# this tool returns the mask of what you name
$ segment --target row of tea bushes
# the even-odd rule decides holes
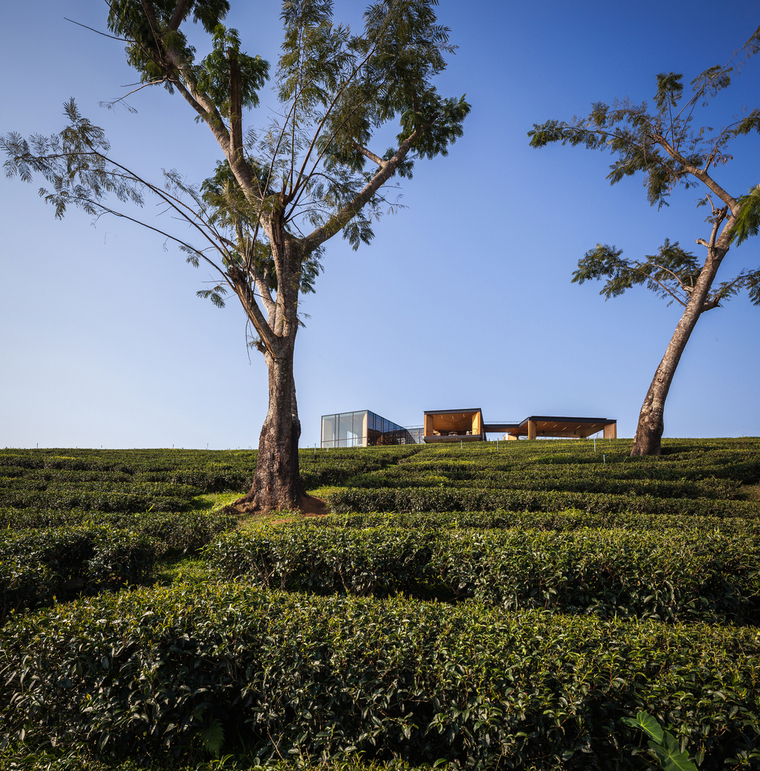
[[[150,510],[161,511],[185,511],[195,507],[194,499],[201,491],[191,486],[166,483],[133,482],[129,483],[103,482],[71,483],[58,484],[53,482],[36,483],[25,476],[8,480],[0,480],[0,506],[18,508],[32,507],[65,510],[78,508],[112,512],[134,512]]]
[[[50,604],[55,599],[65,600],[84,594],[96,593],[105,590],[117,590],[126,585],[145,583],[151,580],[157,558],[161,552],[160,543],[144,534],[106,527],[64,527],[12,534],[7,531],[0,538],[0,621],[10,613]]]
[[[465,768],[639,769],[641,760],[633,755],[641,739],[621,719],[646,709],[702,758],[702,771],[758,764],[760,733],[760,653],[757,630],[696,624],[687,626],[530,612],[498,613],[474,604],[451,606],[400,598],[385,600],[254,592],[242,585],[227,584],[106,594],[16,619],[0,631],[0,713],[4,732],[12,743],[23,735],[28,753],[47,747],[87,746],[98,758],[131,756],[145,763],[162,758],[187,759],[210,747],[226,753],[242,742],[262,760],[294,756],[332,762],[343,754],[364,753],[367,760],[399,757],[416,765],[444,760]]]
[[[322,449],[311,451],[302,449],[299,454],[300,473],[306,490],[324,486],[345,484],[355,476],[372,472],[377,472],[406,461],[424,450],[424,445],[403,445],[386,447]]]
[[[236,527],[237,519],[225,513],[198,510],[183,512],[158,512],[152,511],[135,513],[121,512],[101,512],[83,509],[26,509],[0,508],[0,529],[16,530],[54,528],[65,526],[107,526],[114,528],[130,530],[156,539],[160,542],[162,551],[167,556],[195,553],[212,541],[216,535]]]
[[[482,511],[505,510],[539,512],[556,512],[574,508],[597,514],[624,512],[647,514],[695,515],[705,517],[727,517],[736,516],[750,518],[757,516],[758,505],[755,501],[733,500],[717,500],[709,498],[661,498],[649,495],[622,495],[557,491],[535,491],[528,489],[458,488],[442,484],[437,487],[411,487],[343,488],[330,491],[326,496],[330,510],[337,513],[358,512],[413,512]]]
[[[399,593],[443,600],[469,598],[507,610],[538,608],[621,617],[652,618],[668,622],[693,620],[748,625],[760,623],[760,538],[705,531],[666,530],[657,532],[585,529],[564,532],[529,530],[428,530],[387,526],[362,529],[304,525],[229,533],[219,537],[205,550],[212,570],[224,581],[242,578],[259,587],[313,592],[385,596]]]
[[[100,450],[68,450],[55,452],[75,453],[71,455],[54,455],[48,451],[37,450],[33,451],[0,451],[0,477],[13,478],[23,477],[30,487],[35,485],[44,490],[44,482],[75,484],[99,483],[103,485],[152,484],[182,485],[192,487],[195,492],[219,492],[229,490],[240,490],[250,487],[255,463],[255,453],[169,450],[126,450],[122,451]]]
[[[487,479],[492,482],[512,480],[518,486],[543,479],[556,480],[556,489],[565,489],[568,482],[591,484],[595,481],[609,484],[642,481],[682,483],[686,492],[690,481],[696,484],[696,491],[705,486],[709,495],[724,494],[718,480],[736,483],[724,487],[730,494],[738,484],[749,485],[760,483],[760,441],[756,439],[742,440],[694,440],[689,449],[673,445],[673,440],[663,442],[665,448],[663,457],[630,458],[630,440],[620,440],[600,443],[599,451],[594,452],[590,442],[512,442],[500,444],[501,449],[495,450],[492,443],[463,447],[431,446],[409,461],[390,470],[383,486],[396,486],[411,478],[439,477],[444,481],[476,481]]]
[[[561,473],[541,467],[503,469],[495,468],[470,468],[465,472],[461,469],[452,470],[434,466],[423,473],[414,464],[395,467],[384,472],[354,476],[349,481],[352,488],[408,488],[412,487],[429,488],[438,487],[504,489],[547,491],[559,490],[569,492],[644,495],[665,498],[699,498],[732,499],[741,493],[742,483],[736,480],[709,476],[696,479],[658,479],[641,473],[641,469],[633,468],[634,473],[617,473],[607,468],[586,464],[569,464],[559,467]]]
[[[325,764],[318,759],[301,758],[289,759],[274,759],[261,766],[253,757],[248,760],[244,757],[234,759],[229,755],[214,757],[213,744],[207,752],[196,753],[195,759],[178,763],[174,758],[163,758],[148,763],[127,759],[115,762],[104,758],[96,758],[84,748],[42,749],[32,754],[25,751],[23,741],[13,744],[7,744],[0,752],[0,771],[327,771]],[[367,760],[356,754],[350,754],[329,760],[329,771],[430,771],[426,766],[415,768],[401,759],[386,761]],[[439,771],[446,771],[447,765],[442,763]],[[522,771],[534,771],[534,768],[526,768]]]
[[[332,514],[314,519],[311,524],[327,527],[365,528],[385,526],[413,528],[454,529],[500,529],[504,528],[567,531],[589,528],[654,532],[666,530],[717,531],[726,534],[748,537],[760,537],[760,517],[748,518],[734,516],[710,517],[688,514],[644,514],[625,511],[601,512],[591,512],[575,509],[542,512],[498,509],[491,511],[445,512],[377,512]]]
[[[119,589],[124,586],[152,582],[157,559],[197,553],[220,534],[236,526],[236,519],[220,512],[205,512],[143,513],[134,515],[78,511],[5,510],[0,515],[5,530],[0,530],[0,621],[10,612],[31,609],[50,604],[54,599],[67,600],[85,593]]]
[[[225,451],[173,450],[0,450],[0,505],[26,505],[18,502],[3,501],[3,495],[24,490],[43,492],[51,485],[84,487],[95,484],[111,488],[152,485],[171,485],[186,486],[179,495],[229,491],[243,491],[250,488],[257,454],[251,451]],[[343,483],[352,477],[385,468],[421,451],[420,445],[374,448],[368,452],[362,448],[349,448],[337,450],[301,450],[299,455],[302,476],[306,489]]]
[[[0,450],[0,469],[7,467],[21,467],[29,469],[51,469],[67,471],[82,471],[122,473],[130,476],[145,473],[164,473],[168,476],[162,481],[170,481],[168,475],[179,470],[200,467],[213,467],[221,462],[228,467],[250,466],[255,460],[255,452],[245,451],[210,451],[173,449],[96,450],[92,449],[36,449],[30,450],[10,449]]]

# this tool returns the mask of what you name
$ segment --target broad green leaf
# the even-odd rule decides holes
[[[659,745],[651,741],[647,744],[652,749],[660,761],[664,771],[698,771],[697,767],[690,759],[687,752],[682,752],[676,739],[668,732],[664,732],[663,742]]]
[[[630,727],[637,728],[643,731],[658,744],[661,744],[663,740],[663,730],[656,719],[645,711],[641,711],[636,714],[636,719],[628,718],[623,718],[623,722]]]

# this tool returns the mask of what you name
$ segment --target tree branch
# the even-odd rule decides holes
[[[168,30],[173,31],[177,30],[185,17],[190,0],[178,0],[178,1],[168,26]]]
[[[338,212],[334,215],[322,226],[302,240],[307,252],[310,252],[340,231],[357,213],[395,172],[401,164],[416,140],[430,128],[438,116],[434,116],[430,121],[414,130],[400,146],[396,152],[358,194]]]

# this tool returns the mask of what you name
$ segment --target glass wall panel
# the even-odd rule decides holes
[[[354,446],[366,446],[366,440],[367,432],[366,428],[367,420],[367,411],[353,412],[353,420]]]
[[[366,442],[367,431],[366,427],[367,421],[367,411],[357,411],[359,412],[342,413],[335,416],[337,421],[336,442],[336,446],[345,447],[352,447],[365,446]]]
[[[350,446],[348,444],[349,433],[351,435],[353,426],[351,413],[346,413],[337,415],[338,426],[337,435],[337,446],[344,447]]]
[[[405,428],[370,411],[364,410],[360,411],[322,416],[322,423],[321,446],[326,448],[335,447],[354,447],[397,444],[418,443],[417,438],[412,436]]]
[[[336,415],[322,416],[322,424],[321,447],[332,447],[336,446],[335,442],[336,438]]]

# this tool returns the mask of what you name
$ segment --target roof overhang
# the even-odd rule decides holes
[[[517,437],[530,435],[530,428],[529,423],[533,422],[536,436],[584,438],[604,430],[608,426],[616,424],[616,419],[592,417],[530,416],[518,424],[487,424],[485,428],[486,432],[496,432],[502,430],[509,435]]]

